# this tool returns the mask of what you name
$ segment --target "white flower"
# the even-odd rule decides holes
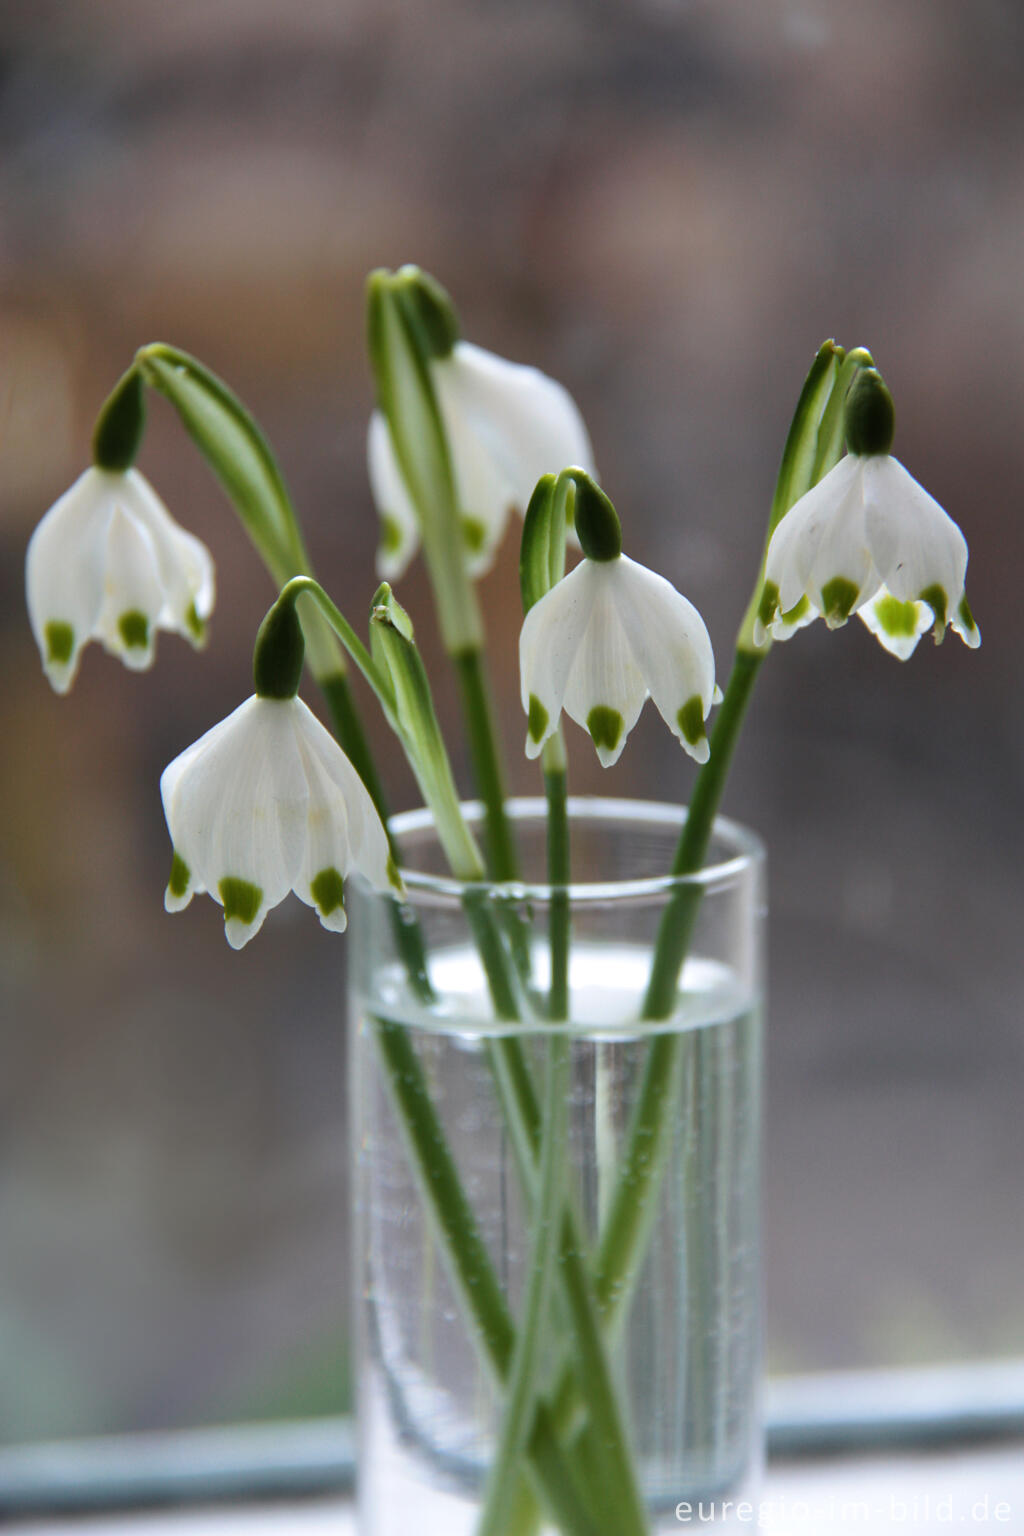
[[[850,453],[784,515],[770,541],[765,568],[766,601],[754,629],[755,644],[762,645],[769,631],[775,639],[787,639],[796,629],[822,616],[834,628],[856,612],[885,648],[903,660],[910,656],[922,634],[933,625],[938,639],[949,623],[970,647],[981,641],[963,590],[969,550],[960,528],[894,457],[886,453]]]
[[[502,537],[510,511],[524,512],[538,479],[574,464],[593,472],[593,452],[580,411],[564,387],[535,368],[509,362],[468,342],[456,341],[450,355],[430,361],[430,374],[447,436],[469,568],[474,576],[488,570]],[[383,524],[377,562],[381,578],[391,581],[402,575],[420,543],[419,521],[401,474],[385,417],[377,410],[371,418],[368,436],[368,470],[373,497]]]
[[[321,924],[337,932],[346,928],[342,881],[355,869],[379,889],[401,885],[390,859],[386,834],[366,788],[340,747],[301,700],[252,697],[180,755],[163,772],[160,791],[175,853],[164,904],[170,912],[186,907],[194,893],[206,891],[223,906],[228,942],[238,949],[257,933],[266,915],[291,890],[319,913]]]
[[[562,708],[592,735],[602,765],[615,763],[648,695],[689,754],[701,763],[710,755],[704,724],[715,698],[714,659],[709,635],[698,610],[665,579],[621,554],[611,559],[585,559],[528,610],[520,636],[521,697],[529,720],[526,753],[535,758],[556,728]]]
[[[32,534],[27,553],[26,581],[29,615],[46,672],[56,692],[67,693],[76,673],[82,647],[93,638],[135,670],[152,664],[156,629],[175,630],[199,646],[214,602],[214,570],[211,555],[200,541],[180,527],[138,471],[111,471],[89,468],[50,509]]]

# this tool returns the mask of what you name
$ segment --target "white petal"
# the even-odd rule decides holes
[[[473,576],[484,574],[491,564],[504,534],[510,514],[518,503],[515,488],[504,466],[500,444],[489,419],[477,409],[471,392],[467,391],[452,358],[435,363],[432,374],[448,439],[459,511],[462,520],[467,566]]]
[[[953,615],[962,597],[968,557],[966,540],[958,526],[894,457],[877,456],[867,461],[865,476],[866,523],[875,563],[888,590],[901,601],[916,600],[931,587],[939,587],[946,598],[946,620]]]
[[[311,883],[324,869],[333,869],[343,878],[355,869],[380,891],[392,888],[389,876],[389,849],[384,827],[365,786],[337,742],[301,701],[297,701],[296,721],[300,752],[309,787],[307,833],[301,866],[294,890],[308,904],[317,905],[310,890]],[[324,925],[341,929],[343,922],[331,922],[321,913]]]
[[[92,637],[103,600],[106,537],[111,513],[99,470],[87,470],[49,510],[33,532],[26,555],[26,596],[31,625],[50,681],[58,692],[65,693],[73,681],[82,647]],[[72,633],[71,651],[64,660],[50,659],[47,625],[67,625]]]
[[[715,695],[713,650],[707,629],[696,607],[661,576],[623,556],[611,564],[610,590],[621,627],[627,638],[634,659],[651,696],[662,717],[690,755],[700,762],[708,758],[708,745],[703,733],[697,741],[689,741],[680,721],[680,714],[694,697],[700,700],[702,721],[708,717]]]
[[[606,740],[596,739],[595,746],[603,766],[610,766],[617,761],[647,697],[647,685],[633,654],[616,607],[614,588],[618,561],[600,562],[585,561],[593,591],[588,622],[573,659],[565,689],[563,706],[567,714],[594,736],[593,710],[608,711],[616,722]]]
[[[156,628],[163,606],[163,593],[159,575],[157,554],[154,542],[146,528],[116,502],[108,526],[105,556],[104,597],[94,632],[109,653],[118,656],[132,669],[143,670],[152,665]],[[136,639],[130,626],[140,626],[140,634]]]
[[[212,557],[204,544],[175,520],[153,488],[141,473],[132,468],[124,476],[110,477],[121,481],[116,497],[147,529],[155,545],[164,604],[159,627],[185,634],[186,638],[196,639],[188,622],[188,609],[193,605],[197,617],[204,622],[212,613],[215,597],[215,575]]]
[[[522,706],[530,714],[532,697],[536,699],[547,717],[542,731],[536,737],[527,734],[526,755],[534,759],[557,727],[571,668],[588,625],[597,587],[592,577],[592,562],[585,560],[553,587],[527,613],[520,635],[519,650]]]
[[[816,576],[823,565],[827,570],[823,582],[847,573],[835,566],[837,555],[842,557],[843,529],[853,515],[856,520],[861,497],[859,459],[849,454],[792,506],[776,527],[767,553],[765,578],[779,588],[779,608],[781,613],[790,612],[805,595],[820,608],[815,590]]]
[[[803,557],[806,562],[805,593],[828,623],[841,623],[874,595],[881,583],[872,559],[866,530],[863,494],[863,468],[866,460],[849,454],[837,468],[852,461],[854,466],[847,487],[830,512],[822,508],[820,517],[809,520],[806,526],[807,538],[803,545]],[[839,617],[832,619],[829,610],[835,607],[833,585],[841,582],[848,590]]]
[[[395,455],[387,423],[381,411],[374,411],[369,423],[367,446],[368,472],[373,499],[382,521],[382,535],[376,559],[378,573],[383,580],[395,581],[403,574],[419,545],[419,528],[416,514],[407,492]]]
[[[859,616],[871,633],[875,635],[884,648],[901,660],[906,660],[913,652],[922,636],[934,623],[934,615],[928,605],[922,602],[909,602],[896,598],[884,585],[870,601],[858,610]]]
[[[509,485],[517,510],[524,512],[538,479],[546,473],[556,473],[573,464],[595,475],[592,447],[581,413],[566,388],[537,369],[513,363],[468,342],[457,342],[451,359],[437,366],[437,373],[448,372],[451,379],[449,403],[474,424],[488,442]]]

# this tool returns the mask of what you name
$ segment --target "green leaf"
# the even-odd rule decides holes
[[[831,397],[844,355],[843,349],[830,339],[819,348],[803,386],[792,420],[782,457],[773,500],[769,525],[769,536],[786,512],[814,482],[812,478],[818,445],[818,432]]]
[[[375,595],[370,624],[372,654],[378,665],[386,669],[394,693],[394,712],[399,735],[426,802],[434,817],[439,837],[456,878],[474,881],[484,877],[484,865],[480,852],[462,816],[458,794],[433,702],[429,681],[414,638],[411,622],[387,583],[383,583]]]
[[[163,395],[177,411],[183,425],[225,491],[277,588],[283,587],[292,577],[314,575],[291,500],[272,450],[254,418],[226,384],[192,356],[167,344],[154,343],[140,349],[134,363],[147,384]],[[309,663],[314,675],[321,680],[347,671],[328,624],[301,599],[300,613],[306,633]]]
[[[570,484],[562,478],[547,473],[537,483],[525,514],[520,551],[520,584],[524,616],[564,575],[567,517],[566,509]]]
[[[140,349],[135,361],[147,383],[164,395],[177,411],[187,431],[225,491],[277,584],[282,586],[291,576],[310,572],[292,504],[273,453],[252,416],[224,382],[193,357],[171,346],[158,343]]]

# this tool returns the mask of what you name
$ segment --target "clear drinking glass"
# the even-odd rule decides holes
[[[705,1524],[728,1526],[754,1489],[760,1462],[760,1138],[763,899],[763,849],[756,836],[725,820],[717,822],[707,867],[694,878],[666,879],[686,810],[666,805],[581,799],[569,804],[573,883],[566,891],[544,885],[546,812],[542,801],[511,802],[523,883],[468,887],[448,877],[428,812],[394,819],[408,893],[405,908],[357,883],[350,902],[351,1058],[360,1530],[363,1536],[469,1536],[478,1529],[506,1411],[511,1358],[530,1277],[546,1073],[553,1030],[565,1040],[564,1157],[560,1165],[558,1262],[548,1295],[517,1492],[489,1528],[508,1536],[554,1531],[600,1536],[679,1531],[681,1503]],[[660,925],[685,909],[690,940],[669,1017],[645,1021],[643,1004]],[[568,1010],[562,1022],[549,1019],[552,915],[569,915]],[[618,1434],[603,1438],[590,1382],[607,1377]],[[640,1517],[624,1503],[623,1455],[639,1495]],[[597,1344],[581,1350],[591,1318]]]

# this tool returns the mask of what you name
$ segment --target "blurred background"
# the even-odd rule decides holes
[[[1021,345],[1024,340],[1024,10],[1013,0],[860,1],[620,0],[235,0],[37,0],[0,9],[0,608],[4,662],[0,782],[0,1442],[338,1410],[347,1402],[344,947],[293,901],[274,911],[257,943],[234,955],[208,900],[171,921],[161,903],[170,854],[157,791],[161,767],[249,692],[251,643],[272,589],[221,494],[165,404],[154,397],[140,468],[218,560],[219,601],[206,654],[164,635],[153,673],[135,677],[91,646],[71,696],[59,701],[43,679],[23,608],[23,552],[37,518],[86,464],[95,411],[139,344],[162,339],[196,353],[242,395],[268,431],[300,510],[317,570],[358,626],[373,594],[376,531],[363,458],[371,391],[363,350],[363,277],[373,265],[418,261],[449,286],[470,339],[562,379],[581,405],[633,556],[667,574],[705,613],[723,671],[753,577],[788,416],[822,338],[871,347],[897,401],[897,454],[964,527],[972,548],[969,591],[985,644],[971,654],[953,637],[900,666],[856,623],[831,636],[819,624],[773,654],[763,676],[725,805],[768,841],[771,879],[766,1215],[769,1364],[782,1371],[1024,1355],[1021,972],[1024,737],[1016,630],[1022,559]],[[692,768],[649,709],[619,766],[605,775],[579,732],[571,742],[574,789],[684,800]],[[519,621],[514,535],[483,588],[513,788],[534,793],[511,658]],[[454,733],[454,697],[418,564],[401,584]],[[414,788],[366,700],[396,807],[414,804]]]

